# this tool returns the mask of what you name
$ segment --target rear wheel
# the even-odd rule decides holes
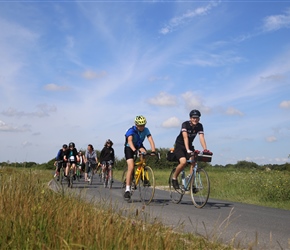
[[[198,208],[201,208],[205,206],[208,200],[210,192],[210,183],[209,178],[207,172],[203,169],[198,169],[196,173],[196,177],[191,179],[191,196],[194,206]]]
[[[177,190],[173,187],[172,182],[172,177],[176,170],[176,168],[174,168],[171,172],[169,178],[169,185],[170,197],[173,203],[178,204],[181,200],[184,194],[184,193],[185,192],[180,189]],[[179,174],[178,179],[178,183],[181,184],[182,182],[181,178],[181,174]]]
[[[69,172],[69,176],[68,187],[72,188],[73,187],[73,183],[74,173],[73,169],[71,168]]]
[[[142,169],[140,176],[140,177],[138,181],[139,190],[140,194],[140,197],[143,203],[147,205],[151,202],[154,196],[155,190],[155,179],[153,170],[149,166],[145,166],[144,169],[144,173]]]

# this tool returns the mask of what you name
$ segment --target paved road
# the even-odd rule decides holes
[[[144,206],[139,199],[139,193],[135,192],[132,198],[132,202],[125,202],[122,196],[119,182],[115,182],[112,189],[105,189],[98,180],[95,179],[91,187],[82,181],[74,185],[73,189],[66,189],[67,192],[72,192],[83,195],[84,199],[103,202],[122,212],[126,215],[138,214],[138,216],[147,221],[152,221],[156,220],[161,221],[164,225],[172,227],[175,230],[193,233],[204,236],[209,239],[218,240],[227,244],[232,242],[237,246],[254,249],[290,249],[290,211],[283,210],[220,200],[209,199],[208,203],[203,209],[197,209],[193,205],[189,195],[185,195],[180,204],[173,204],[169,199],[169,194],[167,191],[156,189],[154,199],[149,206]],[[55,181],[50,181],[50,187],[56,190],[57,186]]]

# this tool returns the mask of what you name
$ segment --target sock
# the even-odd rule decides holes
[[[126,189],[125,192],[129,191],[130,193],[130,185],[126,185]]]

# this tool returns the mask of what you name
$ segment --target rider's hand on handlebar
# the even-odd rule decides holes
[[[149,154],[153,156],[157,154],[155,153],[157,152],[153,151]]]
[[[213,154],[210,150],[206,149],[204,149],[203,152],[209,154]]]

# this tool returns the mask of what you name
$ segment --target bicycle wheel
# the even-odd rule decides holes
[[[126,180],[127,170],[126,168],[123,172],[121,180],[121,184],[122,196],[124,195],[126,188]]]
[[[195,178],[192,178],[190,186],[191,186],[191,192],[190,190],[192,201],[195,207],[200,208],[204,207],[206,204],[208,200],[210,192],[210,183],[209,178],[207,172],[203,169],[198,169],[196,173],[196,174]]]
[[[106,189],[108,185],[108,172],[109,171],[105,170],[104,175],[103,184]]]
[[[93,180],[93,175],[94,175],[93,171],[94,171],[92,167],[91,168],[90,166],[88,175],[89,177],[89,182],[88,182],[90,186],[92,184]]]
[[[70,169],[69,174],[69,176],[68,187],[72,188],[73,187],[74,173],[73,169]]]
[[[143,170],[141,172],[140,177],[138,181],[138,184],[140,195],[141,200],[144,204],[149,205],[152,200],[154,196],[155,190],[155,179],[153,170],[149,166],[145,166]]]
[[[59,182],[62,186],[63,183],[64,175],[64,169],[61,167],[59,175]]]
[[[176,170],[176,168],[174,168],[171,172],[169,178],[169,185],[170,197],[173,203],[178,204],[181,200],[184,194],[185,193],[181,190],[177,190],[173,187],[172,182],[172,177]],[[181,174],[179,174],[178,179],[178,183],[181,184],[182,182],[181,178]]]

